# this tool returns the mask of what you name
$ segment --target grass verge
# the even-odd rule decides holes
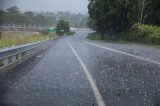
[[[155,48],[159,48],[160,50],[160,45],[151,43],[145,43],[141,42],[143,43],[138,42],[125,40],[121,39],[115,40],[109,38],[108,35],[106,35],[104,36],[104,40],[100,39],[102,38],[100,33],[94,32],[96,33],[89,33],[87,37],[87,39],[94,40],[99,40],[109,42],[113,42],[111,43],[115,42],[113,43],[125,44],[129,44],[140,45],[147,46]]]
[[[102,40],[101,37],[102,36],[98,33],[92,33],[88,34],[87,38],[91,40]]]
[[[30,43],[31,43],[44,40],[50,39],[55,37],[57,36],[52,34],[44,35],[35,35],[37,34],[31,35],[25,35],[21,32],[3,32],[0,38],[0,49],[7,48],[11,47],[25,44]]]

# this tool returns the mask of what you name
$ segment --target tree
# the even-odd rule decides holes
[[[34,14],[34,13],[30,11],[26,11],[25,13],[24,11],[24,15],[27,23],[25,24],[32,25],[33,24]]]
[[[138,5],[138,1],[136,0],[90,0],[90,2],[88,6],[90,18],[94,20],[98,31],[101,32],[102,36],[102,40],[104,37],[104,33],[107,32],[120,32],[128,30],[132,25],[134,23],[138,21],[139,11]]]
[[[57,32],[59,35],[63,35],[64,33],[69,32],[70,28],[69,23],[68,21],[64,21],[62,18],[60,21],[59,19],[57,26],[56,25]]]
[[[4,24],[6,18],[5,17],[6,12],[2,10],[0,10],[0,24]]]
[[[128,30],[133,24],[133,23],[138,22],[138,18],[139,14],[138,4],[137,0],[118,0],[120,1],[116,1],[113,5],[112,9],[109,10],[114,12],[110,15],[112,15],[112,18],[110,18],[110,21],[114,23],[111,24],[114,30],[114,31],[119,32]]]
[[[107,14],[106,14],[109,10],[109,0],[89,0],[90,2],[88,6],[90,18],[94,19],[95,21],[96,27],[97,25],[97,30],[101,33],[102,37],[103,40],[104,38],[104,34],[107,27],[107,20],[108,22],[107,18]]]
[[[146,0],[146,4],[145,8],[144,12],[145,10],[144,15],[145,13],[144,22],[144,23],[154,25],[160,25],[160,0]]]
[[[18,19],[19,21],[19,16],[21,16],[19,9],[17,6],[13,6],[7,9],[6,18],[6,22],[7,20],[9,24],[17,24]]]
[[[14,14],[18,14],[20,12],[18,7],[17,6],[13,6],[9,8],[6,10],[10,13]]]

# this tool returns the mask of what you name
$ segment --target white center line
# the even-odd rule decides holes
[[[159,65],[160,65],[160,62],[149,59],[138,56],[131,54],[125,52],[119,51],[118,50],[106,47],[95,44],[87,42],[85,42],[86,44],[97,47],[108,50],[114,52],[118,53],[131,57],[142,60],[147,62],[152,63]]]
[[[98,106],[105,106],[105,104],[102,97],[96,84],[93,79],[92,75],[91,75],[86,67],[81,59],[73,48],[71,44],[68,42],[67,42],[69,46],[77,58],[81,65],[88,80],[90,84],[92,89],[97,102]]]

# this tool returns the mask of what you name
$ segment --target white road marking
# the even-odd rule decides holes
[[[86,44],[97,47],[108,50],[114,52],[118,53],[131,57],[142,60],[147,62],[152,63],[159,65],[160,65],[160,62],[149,59],[138,56],[124,52],[114,49],[102,46],[95,44],[87,42],[85,42]]]
[[[77,58],[81,65],[83,69],[88,80],[90,84],[96,99],[98,106],[105,106],[105,104],[102,97],[96,84],[93,79],[92,75],[91,75],[86,67],[81,59],[73,48],[71,44],[68,42],[67,42],[69,46]]]

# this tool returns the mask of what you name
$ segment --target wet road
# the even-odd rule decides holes
[[[17,67],[11,70],[8,74],[0,77],[0,106],[159,106],[160,102],[160,50],[144,46],[129,44],[105,43],[107,42],[93,41],[87,40],[86,38],[88,31],[77,31],[75,36],[66,37],[62,37],[54,41],[53,42],[53,46],[49,49],[41,53],[37,56],[29,60]]]

